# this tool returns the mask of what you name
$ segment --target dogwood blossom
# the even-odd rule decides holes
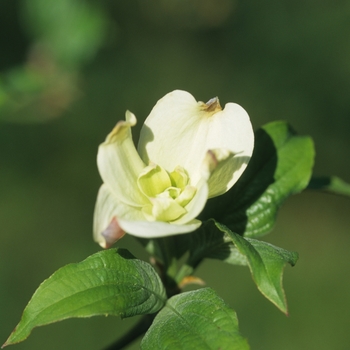
[[[188,92],[175,90],[159,100],[145,121],[141,131],[137,151],[132,139],[131,129],[137,122],[135,115],[127,110],[125,120],[119,121],[103,143],[99,147],[97,159],[98,167],[103,183],[99,191],[94,214],[94,238],[102,247],[107,248],[123,236],[125,232],[132,235],[145,238],[152,238],[191,232],[197,229],[202,223],[196,218],[203,209],[208,199],[222,194],[229,190],[244,172],[252,155],[254,144],[254,136],[249,116],[243,108],[234,103],[227,103],[222,110],[218,98],[214,98],[205,103],[199,102]]]

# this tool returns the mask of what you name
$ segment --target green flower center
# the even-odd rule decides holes
[[[186,206],[192,199],[196,192],[196,188],[189,185],[189,178],[185,170],[181,166],[176,167],[174,171],[170,173],[158,165],[152,163],[144,169],[138,178],[138,187],[149,200],[149,204],[143,205],[142,210],[147,220],[152,221],[161,221],[170,222],[178,219],[182,216],[187,213]]]

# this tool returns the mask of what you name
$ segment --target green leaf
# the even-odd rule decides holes
[[[225,304],[210,287],[180,294],[169,299],[166,305],[159,313],[143,339],[141,345],[142,350],[167,350],[216,349],[244,350],[249,349],[247,341],[239,334],[238,327],[238,321],[235,312]]]
[[[49,278],[42,283],[36,291],[25,309],[21,320],[4,345],[13,344],[25,340],[29,335],[34,327],[44,325],[72,317],[88,317],[96,315],[113,315],[125,317],[156,312],[163,306],[166,300],[165,291],[158,275],[150,265],[133,257],[128,251],[121,249],[111,249],[96,253],[80,263],[70,264],[58,270]]]
[[[249,164],[242,176],[232,189],[225,194],[209,200],[199,219],[206,220],[212,218],[223,223],[235,232],[248,237],[257,237],[267,233],[273,227],[278,209],[286,198],[304,189],[307,185],[311,176],[314,159],[314,148],[311,138],[297,135],[285,122],[273,122],[264,126],[256,132],[254,152]]]
[[[307,189],[319,190],[335,194],[347,196],[350,196],[350,184],[337,177],[333,176],[329,177],[312,177],[308,185]]]
[[[220,260],[230,264],[243,266],[247,265],[247,260],[245,256],[240,253],[238,249],[234,246],[230,237],[224,232],[218,230],[213,220],[210,220],[202,225],[201,229],[188,236],[187,246],[189,247],[189,257],[188,262],[195,267],[201,262],[203,258],[210,258]],[[179,236],[180,240],[183,235]]]
[[[185,276],[193,273],[193,271],[201,262],[205,258],[210,258],[220,260],[235,265],[248,265],[245,256],[241,254],[233,244],[231,238],[225,233],[217,229],[213,220],[210,220],[202,224],[203,225],[197,230],[189,234],[175,236],[175,246],[179,248],[182,255],[188,251],[188,257],[186,261],[186,265],[181,269],[176,279],[179,284]]]
[[[248,265],[248,263],[246,257],[231,243],[233,242],[227,242],[216,249],[210,252],[211,253],[207,255],[207,259],[208,258],[219,260],[223,260],[222,261],[232,265],[237,265],[244,266]]]
[[[223,225],[219,223],[215,223],[218,229],[228,234],[237,248],[247,259],[248,263],[253,279],[261,293],[282,311],[287,314],[287,305],[283,288],[282,283],[283,267],[288,263],[293,266],[296,264],[298,257],[297,253],[288,251],[265,242],[249,238],[245,238],[233,232]]]

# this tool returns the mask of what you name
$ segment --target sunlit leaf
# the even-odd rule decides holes
[[[293,266],[294,266],[298,258],[298,254],[294,252],[290,252],[281,248],[274,246],[271,244],[254,239],[249,238],[245,238],[233,232],[223,225],[217,222],[216,225],[221,231],[225,232],[229,235],[239,251],[246,257],[253,278],[258,288],[262,294],[279,308],[282,312],[287,313],[287,305],[282,284],[282,278],[284,266],[288,263]]]
[[[163,286],[155,270],[149,264],[135,258],[126,250],[119,250],[111,249],[94,254],[80,263],[70,264],[58,270],[40,285],[25,309],[21,320],[4,345],[13,344],[25,340],[29,335],[34,327],[40,326],[73,317],[88,317],[98,315],[113,315],[125,317],[156,312],[164,305],[166,298]]]
[[[238,330],[238,321],[235,312],[225,304],[210,287],[180,294],[169,299],[166,305],[159,313],[143,339],[140,347],[144,350],[177,350],[182,349],[186,350],[209,349],[245,350],[249,349],[247,342],[240,334]]]

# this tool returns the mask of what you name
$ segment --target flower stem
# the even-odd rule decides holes
[[[146,332],[151,325],[156,315],[156,312],[155,314],[149,315],[144,315],[134,327],[119,339],[115,342],[103,350],[120,350],[124,348]]]

